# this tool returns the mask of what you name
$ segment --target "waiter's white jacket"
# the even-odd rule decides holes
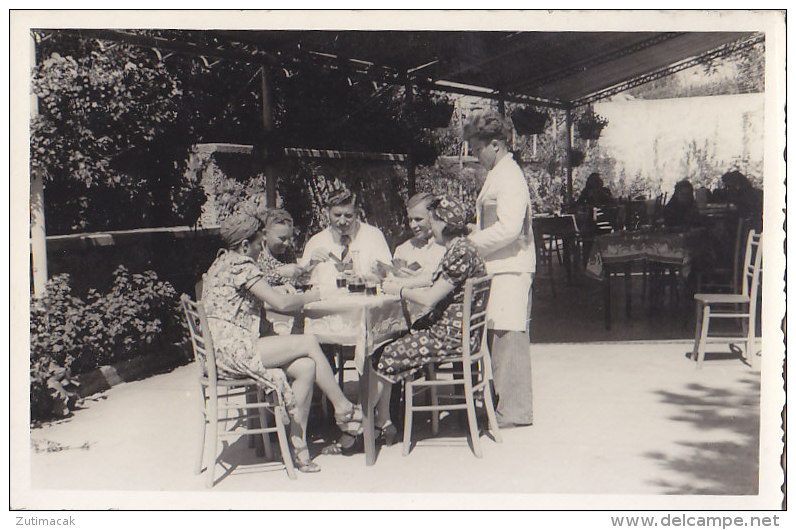
[[[485,261],[489,274],[512,273],[535,273],[535,250],[532,229],[532,207],[529,190],[524,174],[509,152],[490,170],[476,201],[477,224],[478,228],[469,237]]]

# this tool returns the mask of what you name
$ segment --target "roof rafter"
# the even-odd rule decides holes
[[[586,105],[595,101],[606,98],[639,86],[676,73],[700,64],[704,64],[715,59],[728,56],[741,50],[765,41],[765,34],[759,33],[747,39],[726,44],[710,51],[674,64],[658,70],[628,79],[620,83],[573,101],[572,105],[576,107]]]

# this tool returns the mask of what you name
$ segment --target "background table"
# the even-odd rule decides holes
[[[596,237],[587,262],[586,271],[587,275],[604,281],[605,318],[606,330],[611,328],[611,313],[610,304],[611,294],[610,277],[612,273],[625,272],[625,289],[626,317],[631,318],[631,270],[633,262],[640,261],[664,265],[679,269],[681,280],[687,276],[694,258],[699,252],[700,245],[704,243],[706,232],[705,228],[697,228],[684,231],[664,228],[652,228],[636,231],[621,231]]]

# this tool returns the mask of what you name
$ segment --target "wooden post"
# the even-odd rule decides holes
[[[44,203],[44,191],[43,176],[40,170],[31,168],[30,181],[30,226],[32,277],[34,292],[34,297],[39,298],[45,294],[48,275],[47,264],[46,235]],[[31,32],[30,39],[30,58],[31,68],[36,66],[36,49],[35,36]],[[30,105],[31,118],[38,116],[38,98],[31,90]]]
[[[263,64],[260,71],[261,75],[262,115],[263,137],[270,138],[273,131],[273,121],[272,84],[267,65]],[[268,207],[276,207],[276,172],[271,170],[273,166],[266,159],[266,163],[263,169],[266,175],[266,202]],[[274,155],[269,153],[269,157]]]
[[[572,174],[572,111],[570,107],[567,107],[566,112],[566,163],[567,167],[566,182],[567,203],[573,203]]]
[[[411,139],[407,152],[407,185],[408,197],[412,197],[416,192],[416,168],[412,146],[412,141]],[[414,99],[413,88],[408,72],[406,72],[405,83],[405,102],[407,109],[411,110]],[[416,134],[416,129],[414,126],[414,121],[410,119],[410,138],[414,138]]]

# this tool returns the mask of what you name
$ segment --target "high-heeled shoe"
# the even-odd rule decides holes
[[[363,412],[360,405],[353,405],[349,411],[337,414],[335,414],[335,421],[339,429],[343,432],[352,436],[356,436],[362,433]]]
[[[395,442],[398,434],[397,429],[391,422],[386,422],[381,428],[376,440],[377,444],[381,444],[385,446],[392,446]]]
[[[303,473],[316,473],[321,471],[321,467],[316,463],[311,460],[308,447],[304,446],[293,450],[293,458],[296,468]]]

